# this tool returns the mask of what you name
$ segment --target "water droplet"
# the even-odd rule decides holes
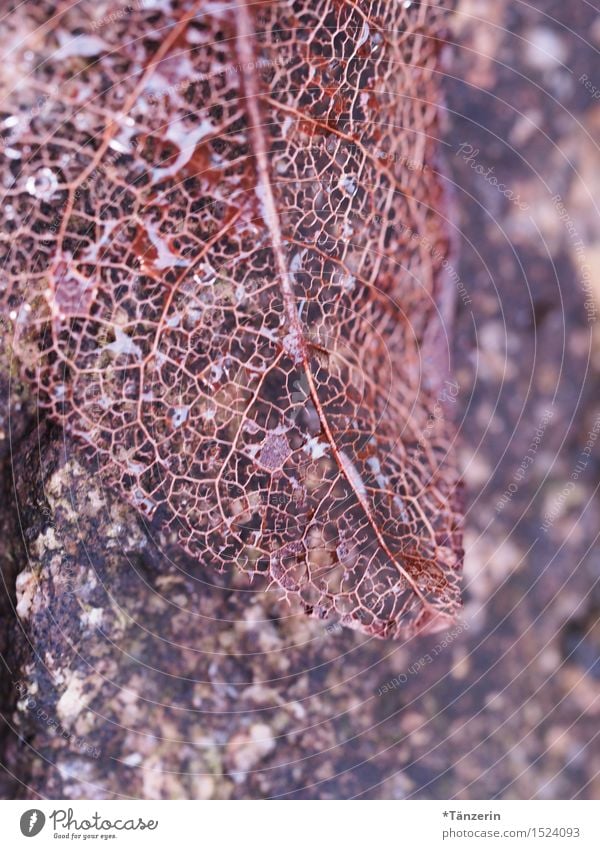
[[[28,193],[32,196],[45,200],[51,198],[58,186],[58,180],[53,170],[49,168],[43,168],[34,175],[28,178],[25,187]]]

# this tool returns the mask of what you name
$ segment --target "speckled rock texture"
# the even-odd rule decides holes
[[[349,750],[338,744],[345,735],[372,727],[377,719],[371,676],[361,678],[362,664],[381,662],[376,640],[359,651],[360,640],[352,633],[331,629],[283,607],[275,595],[250,589],[247,578],[231,577],[211,586],[197,577],[194,562],[168,561],[169,540],[152,541],[137,513],[102,488],[98,478],[66,452],[59,433],[41,430],[24,443],[17,461],[25,473],[17,481],[19,511],[28,558],[16,581],[17,618],[10,628],[9,666],[20,673],[14,682],[16,705],[12,718],[21,740],[10,742],[6,761],[20,764],[19,780],[26,795],[68,798],[140,797],[145,798],[257,798],[296,792],[298,786],[316,785],[326,795],[359,793],[371,750],[368,738],[354,742]],[[348,727],[347,707],[368,700],[356,727]]]
[[[597,209],[600,102],[591,89],[600,41],[600,19],[588,3],[461,0],[454,26],[457,47],[446,81],[448,115],[447,154],[455,187],[462,260],[455,267],[459,311],[456,340],[457,411],[467,503],[466,603],[463,617],[452,631],[405,642],[382,642],[310,621],[238,575],[201,575],[103,485],[56,430],[35,421],[34,406],[21,397],[12,452],[6,441],[0,533],[5,590],[0,601],[4,732],[1,739],[2,795],[30,798],[502,798],[599,798],[597,729],[600,711],[600,617],[598,525],[600,347],[594,314],[600,307],[600,220]]]

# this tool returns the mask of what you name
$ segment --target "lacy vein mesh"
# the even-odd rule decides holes
[[[160,522],[207,569],[234,561],[250,575],[262,575],[315,616],[332,618],[376,636],[400,637],[445,626],[458,611],[461,546],[451,431],[444,416],[433,415],[443,393],[448,287],[441,268],[448,252],[447,215],[438,164],[439,54],[445,23],[444,3],[274,1],[249,6],[157,0],[146,5],[105,2],[9,4],[4,45],[16,45],[0,70],[3,186],[0,297],[15,354],[37,391],[39,403],[93,456],[106,478],[154,522]]]

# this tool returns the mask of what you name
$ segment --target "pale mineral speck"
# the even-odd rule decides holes
[[[89,696],[84,696],[84,685],[85,681],[79,674],[74,674],[70,679],[66,689],[61,696],[56,705],[57,714],[66,727],[69,727],[82,710],[86,707]]]
[[[255,723],[246,731],[242,731],[234,735],[227,744],[227,758],[231,775],[236,782],[242,782],[248,773],[252,770],[275,749],[275,740],[271,728],[263,723]]]
[[[24,620],[28,619],[37,585],[37,579],[33,572],[29,571],[24,571],[17,576],[16,583],[16,596],[17,600],[16,611],[19,618]]]
[[[93,631],[101,625],[104,613],[103,609],[98,607],[92,607],[81,614],[81,621],[83,626],[88,628]]]

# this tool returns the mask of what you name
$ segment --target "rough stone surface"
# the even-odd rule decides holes
[[[12,741],[6,754],[6,763],[18,763],[22,794],[34,797],[252,798],[291,793],[314,782],[326,796],[334,785],[347,796],[361,791],[360,770],[343,772],[370,755],[369,739],[352,746],[352,755],[338,744],[348,725],[347,709],[365,698],[369,702],[353,732],[369,728],[376,720],[370,676],[349,685],[367,659],[379,662],[378,641],[361,641],[353,632],[337,632],[283,607],[275,595],[250,588],[246,579],[231,576],[211,585],[198,578],[195,563],[167,559],[168,539],[152,540],[137,513],[102,488],[101,481],[64,449],[59,432],[43,431],[24,444],[18,462],[24,472],[18,481],[19,511],[28,553],[16,582],[17,621],[12,622],[9,655],[16,705],[11,718],[23,742]],[[340,654],[350,653],[347,662],[340,662]]]

